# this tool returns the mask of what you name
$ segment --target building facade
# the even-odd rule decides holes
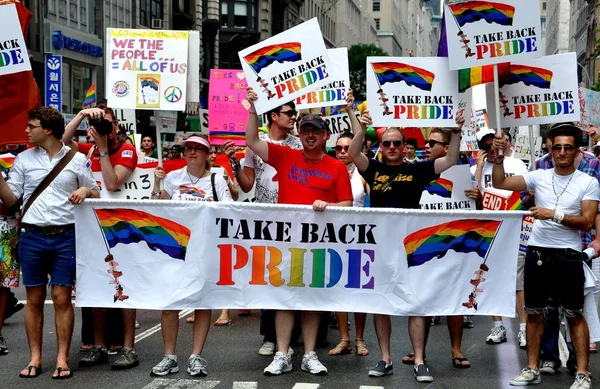
[[[541,28],[541,39],[539,47],[543,48],[545,50],[546,34],[546,30],[547,8],[547,0],[540,0],[540,6]]]
[[[408,0],[372,0],[372,15],[374,19],[377,31],[377,40],[380,47],[392,56],[402,56],[404,49],[402,37],[409,33],[406,25],[408,20]]]
[[[568,52],[569,50],[569,29],[570,7],[569,0],[547,0],[546,34],[545,41],[545,55],[551,55]]]
[[[375,27],[375,22],[370,12],[371,2],[364,0],[338,0],[335,4],[334,14],[336,19],[336,27],[334,39],[334,47],[349,47],[356,44],[375,44],[377,41],[377,31]]]

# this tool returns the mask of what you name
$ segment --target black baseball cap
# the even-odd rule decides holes
[[[327,129],[327,125],[326,123],[321,116],[322,115],[314,114],[306,114],[302,116],[299,127],[300,128],[304,126],[309,124],[314,126],[316,128],[323,130],[323,129]]]

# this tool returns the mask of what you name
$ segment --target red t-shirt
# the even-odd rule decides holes
[[[327,155],[318,163],[314,164],[306,162],[302,150],[296,150],[286,146],[268,143],[268,164],[276,169],[279,183],[278,204],[292,204],[311,205],[317,200],[333,203],[344,201],[352,201],[353,199],[349,175],[343,163]]]
[[[136,149],[133,145],[126,143],[121,143],[119,148],[109,151],[109,156],[112,166],[122,165],[132,170],[135,170],[138,161]],[[93,172],[102,172],[99,153],[101,152],[96,147],[91,157],[91,168]],[[78,143],[79,151],[87,156],[91,148],[95,144],[87,143]]]

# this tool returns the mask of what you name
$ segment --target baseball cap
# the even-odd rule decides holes
[[[484,129],[480,129],[476,134],[477,141],[481,141],[484,137],[490,135],[494,135],[495,137],[496,132],[495,130],[487,128],[482,128]]]
[[[314,127],[322,130],[327,128],[326,122],[324,121],[320,115],[316,114],[306,114],[302,116],[299,127],[300,128],[304,126],[309,124],[314,126]]]
[[[211,146],[209,142],[209,141],[202,137],[196,135],[192,135],[182,142],[182,146],[186,147],[189,146],[193,144],[197,144],[205,146],[209,150]]]

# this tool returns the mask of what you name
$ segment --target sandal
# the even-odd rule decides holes
[[[41,365],[36,366],[30,365],[24,369],[22,370],[27,370],[27,374],[19,373],[19,377],[24,378],[34,378],[38,376],[42,373],[42,370]],[[35,374],[31,374],[32,369],[35,369]]]
[[[327,353],[331,356],[336,355],[348,354],[352,352],[352,349],[350,345],[349,340],[345,339],[343,339],[331,350]]]
[[[82,344],[79,349],[79,352],[84,352],[86,353],[90,351],[93,347],[93,345],[83,344]]]
[[[217,319],[214,324],[214,326],[227,326],[231,325],[232,321],[231,319]]]
[[[415,357],[414,353],[412,352],[411,352],[407,354],[402,358],[402,363],[408,365],[414,365]]]
[[[470,363],[468,359],[463,357],[453,357],[452,360],[452,364],[454,368],[462,369],[469,368],[471,367]],[[467,362],[469,364],[464,364],[463,362]]]
[[[63,379],[68,379],[73,377],[73,374],[70,368],[68,367],[57,367],[55,372],[57,373],[56,375],[52,375],[52,379],[58,379],[56,380]],[[69,374],[65,375],[62,375],[62,372],[66,372]]]
[[[186,318],[186,323],[194,323],[195,319],[195,315],[192,315]]]
[[[360,356],[366,356],[370,353],[369,352],[367,348],[363,339],[356,339],[356,354]]]

